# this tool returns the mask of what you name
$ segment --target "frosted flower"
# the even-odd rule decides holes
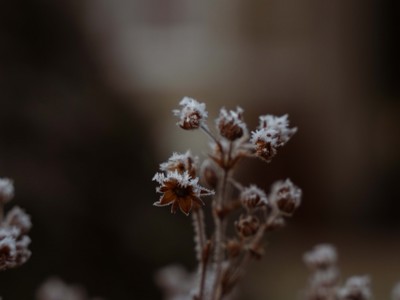
[[[304,253],[303,260],[307,266],[311,269],[326,269],[335,265],[337,261],[337,254],[336,250],[332,245],[328,244],[321,244],[315,246],[311,251]]]
[[[274,183],[271,189],[271,193],[269,197],[270,203],[275,205],[280,211],[283,215],[287,216],[291,216],[294,212],[299,206],[301,202],[302,190],[296,186],[288,179],[284,181],[278,181]]]
[[[20,207],[16,206],[15,206],[8,212],[5,218],[4,223],[5,226],[10,227],[14,226],[18,228],[21,232],[21,234],[25,234],[28,233],[32,226],[31,219],[30,221],[30,216],[23,211]]]
[[[162,195],[158,201],[153,204],[156,206],[164,206],[171,205],[171,212],[175,213],[178,208],[185,214],[188,215],[192,208],[198,208],[205,204],[200,198],[202,196],[212,195],[214,193],[198,184],[198,178],[192,179],[188,172],[180,173],[175,171],[173,172],[167,172],[167,174],[161,173],[156,173],[152,180],[159,182],[160,187],[157,187],[157,192],[161,193]]]
[[[291,137],[297,130],[297,128],[289,128],[288,115],[284,115],[280,117],[275,116],[271,115],[259,116],[260,124],[256,131],[253,131],[250,141],[255,147],[256,155],[268,162],[270,162],[277,152],[277,148],[281,147],[287,143]]]
[[[236,111],[228,111],[224,108],[221,109],[219,117],[216,120],[217,127],[219,131],[220,135],[232,141],[236,140],[247,134],[247,125],[243,122],[242,117],[243,109],[238,106]]]
[[[0,178],[0,204],[4,204],[10,201],[14,196],[14,190],[13,181],[7,178]]]
[[[400,282],[396,284],[392,291],[392,300],[400,300]]]
[[[204,103],[200,103],[193,99],[188,97],[184,97],[180,102],[179,105],[182,107],[181,110],[173,110],[174,115],[180,118],[180,120],[177,124],[182,128],[186,130],[195,129],[199,128],[203,124],[205,127],[204,121],[207,119],[208,115],[207,111],[205,109],[206,107]]]
[[[23,264],[28,260],[31,255],[31,253],[28,248],[30,243],[30,239],[27,235],[22,235],[19,229],[15,227],[6,227],[0,229],[0,271],[12,268],[19,266]]]
[[[236,229],[240,235],[244,237],[248,237],[254,235],[258,230],[260,226],[260,222],[258,218],[256,216],[250,215],[246,215],[248,216],[241,215],[238,221],[235,222],[235,225]]]
[[[244,188],[240,195],[240,199],[244,207],[251,209],[262,205],[266,205],[268,202],[267,197],[264,191],[254,185],[250,185],[249,187]]]
[[[190,151],[187,151],[187,152],[183,154],[177,153],[173,153],[173,155],[169,158],[167,162],[160,164],[160,170],[167,172],[172,172],[176,171],[180,173],[184,173],[186,170],[193,179],[196,175],[196,165],[198,161],[198,157],[193,157]]]
[[[338,290],[337,295],[338,300],[368,300],[372,298],[370,287],[370,280],[368,276],[353,276],[348,279],[343,287]]]

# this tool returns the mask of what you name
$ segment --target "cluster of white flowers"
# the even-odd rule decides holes
[[[13,198],[14,193],[14,189],[12,181],[8,179],[0,179],[0,204],[1,208],[0,215],[1,213],[0,230],[0,271],[17,267],[25,263],[31,255],[31,253],[28,247],[31,241],[27,234],[32,226],[30,218],[22,209],[16,206],[11,209],[4,217],[3,206]]]
[[[361,300],[368,300],[372,298],[370,287],[370,280],[368,276],[353,276],[348,278],[344,286],[337,290],[337,296],[338,300],[354,300],[352,299]]]
[[[347,279],[343,286],[338,285],[339,272],[337,266],[337,253],[334,247],[328,244],[323,244],[315,246],[311,251],[304,254],[303,259],[305,263],[313,272],[310,278],[309,284],[309,288],[307,292],[307,300],[313,300],[317,299],[326,300],[330,300],[334,299],[341,300],[368,300],[372,299],[372,295],[370,287],[370,280],[368,276],[353,276]]]
[[[308,300],[317,299],[326,300],[333,299],[336,292],[336,287],[339,276],[339,272],[336,265],[337,259],[337,253],[335,248],[329,244],[321,244],[315,246],[313,249],[303,255],[303,260],[305,263],[313,272],[309,280],[309,288],[307,296]]]

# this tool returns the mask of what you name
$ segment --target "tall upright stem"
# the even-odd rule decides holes
[[[203,300],[204,294],[205,281],[206,271],[206,266],[208,258],[204,257],[204,252],[206,245],[206,238],[204,218],[203,210],[201,208],[194,210],[192,215],[193,219],[194,233],[195,231],[196,254],[199,264],[200,279],[199,286],[198,296],[197,300]]]
[[[215,300],[220,299],[222,292],[221,286],[222,276],[222,265],[224,258],[223,245],[225,241],[225,234],[226,220],[225,216],[221,215],[221,211],[223,208],[227,188],[226,188],[228,177],[228,170],[223,170],[222,180],[218,187],[216,200],[213,204],[213,215],[215,224],[214,259],[214,265],[215,279],[212,292],[212,299]]]

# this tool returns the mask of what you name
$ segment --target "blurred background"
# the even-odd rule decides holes
[[[80,283],[94,296],[98,295],[108,299],[161,299],[161,294],[153,280],[154,272],[167,264],[179,262],[189,269],[195,267],[190,219],[180,214],[171,216],[168,209],[155,209],[151,204],[158,199],[152,178],[160,163],[168,158],[172,152],[189,150],[204,158],[208,141],[198,132],[185,132],[176,127],[171,111],[185,95],[207,103],[211,123],[222,105],[232,110],[239,104],[245,111],[245,118],[251,130],[258,124],[258,114],[290,114],[291,124],[300,130],[269,165],[256,160],[245,161],[237,175],[245,184],[256,183],[268,190],[272,181],[289,177],[304,190],[303,204],[286,228],[269,236],[266,257],[252,267],[240,288],[240,299],[298,299],[307,282],[308,272],[301,262],[302,254],[319,242],[334,243],[338,249],[342,276],[370,274],[376,299],[387,299],[395,282],[400,280],[400,201],[397,187],[400,169],[399,115],[400,111],[399,2],[395,0],[340,1],[316,0],[227,1],[161,0],[85,0],[80,1],[16,0],[2,2],[0,15],[0,176],[14,179],[17,194],[13,204],[21,206],[31,215],[34,226],[31,232],[33,256],[22,268],[0,273],[0,293],[4,299],[32,299],[37,287],[50,276],[59,276],[68,283]]]

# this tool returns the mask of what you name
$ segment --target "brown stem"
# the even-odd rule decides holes
[[[193,223],[195,235],[195,240],[196,244],[195,248],[196,252],[196,256],[199,262],[199,266],[200,278],[198,296],[198,300],[202,300],[204,295],[204,291],[206,272],[206,267],[207,261],[205,257],[204,258],[204,253],[206,245],[206,238],[205,227],[204,216],[202,208],[199,208],[194,210],[192,215],[193,219]]]
[[[214,265],[215,279],[212,291],[212,299],[216,300],[221,298],[222,293],[221,287],[222,275],[222,264],[224,260],[224,256],[223,247],[225,239],[226,217],[220,212],[223,208],[226,191],[226,187],[228,179],[228,171],[223,169],[223,177],[221,182],[218,188],[218,196],[213,204],[213,214],[215,225],[215,234],[214,257]]]

